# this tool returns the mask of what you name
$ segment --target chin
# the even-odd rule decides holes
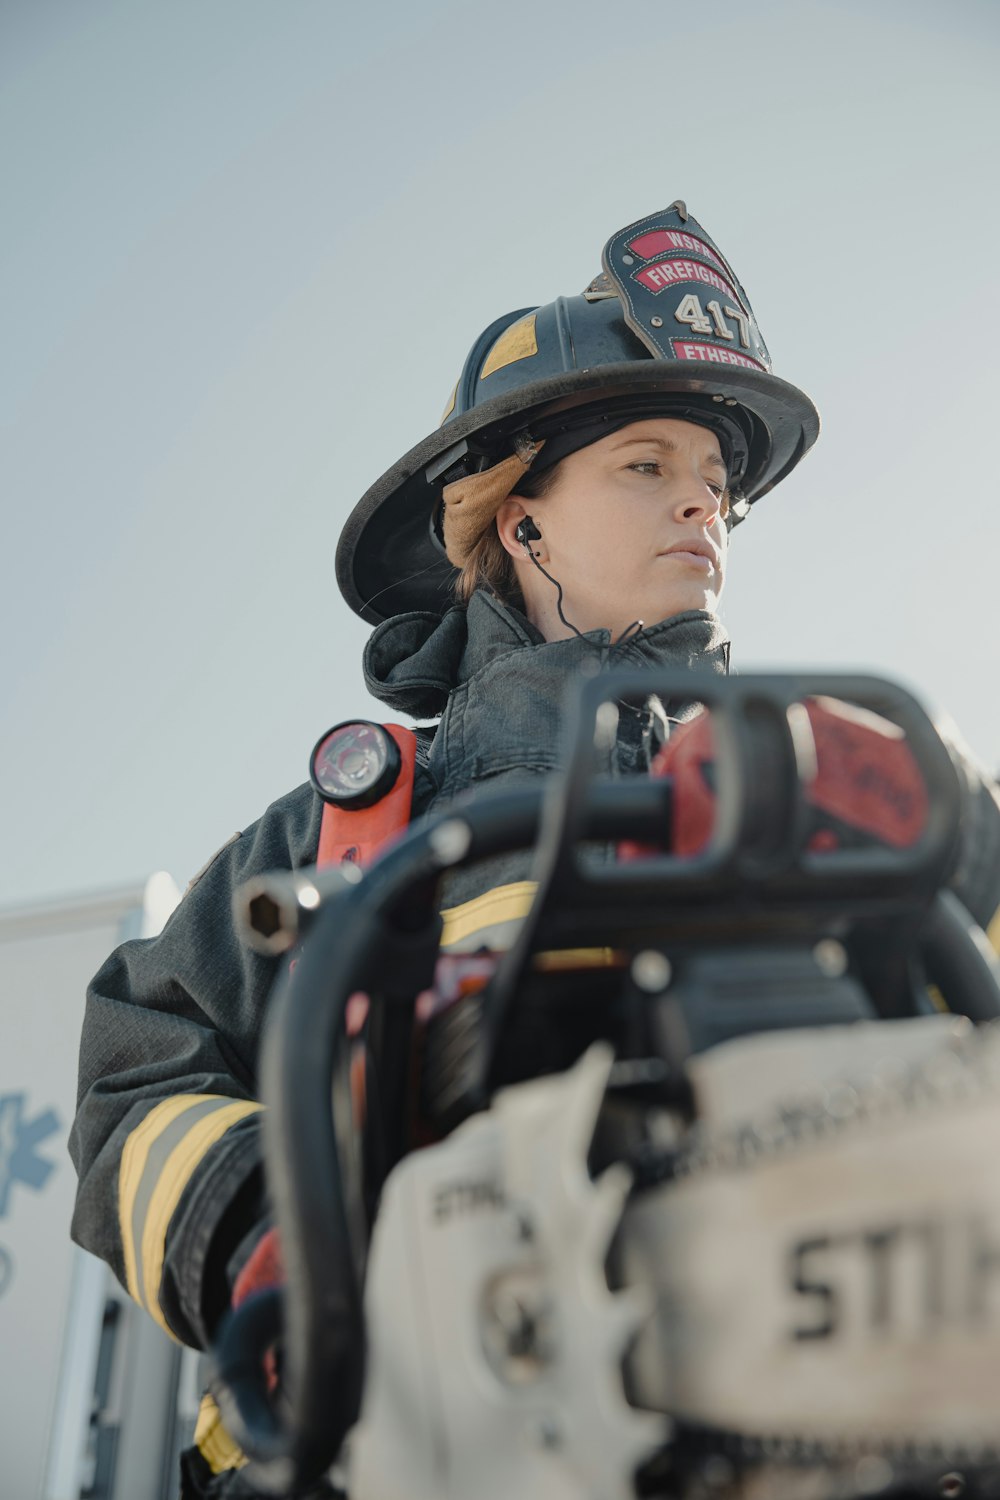
[[[647,625],[665,620],[689,611],[702,611],[713,614],[717,613],[719,601],[717,594],[710,590],[691,588],[690,590],[674,591],[668,600],[660,599],[651,603],[646,614],[637,609],[638,616],[644,619]]]

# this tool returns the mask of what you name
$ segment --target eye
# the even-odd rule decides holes
[[[637,472],[650,473],[658,476],[662,470],[659,461],[653,460],[646,461],[639,461],[629,464],[628,468]]]

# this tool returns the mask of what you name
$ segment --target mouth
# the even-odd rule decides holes
[[[706,574],[718,571],[720,564],[717,552],[706,542],[696,539],[686,539],[673,545],[658,555]]]

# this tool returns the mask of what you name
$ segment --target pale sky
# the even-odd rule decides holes
[[[1000,7],[992,0],[658,1],[620,12],[589,0],[355,4],[334,0],[0,0],[0,461],[3,671],[0,905],[76,895],[167,870],[183,885],[216,846],[304,777],[309,749],[327,726],[348,716],[386,716],[361,687],[360,652],[369,629],[341,602],[332,567],[338,530],[360,494],[436,423],[473,338],[500,313],[582,291],[613,231],[681,196],[735,265],[780,374],[811,394],[825,422],[817,448],[735,535],[723,611],[738,667],[858,667],[900,678],[934,709],[949,709],[979,756],[1000,768],[996,375]]]

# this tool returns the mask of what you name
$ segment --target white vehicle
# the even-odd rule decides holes
[[[177,1447],[189,1440],[197,1357],[171,1343],[140,1308],[129,1300],[104,1264],[72,1244],[68,1233],[76,1182],[66,1145],[75,1107],[77,1059],[86,984],[111,950],[125,938],[155,935],[180,897],[172,878],[157,873],[143,885],[41,906],[8,909],[0,914],[0,963],[6,1016],[0,1060],[0,1348],[4,1353],[0,1395],[0,1500],[164,1500],[176,1492]]]

